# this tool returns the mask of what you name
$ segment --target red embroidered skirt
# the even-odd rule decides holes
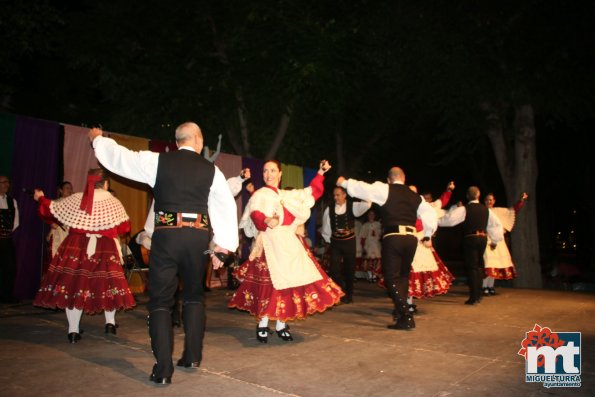
[[[87,257],[86,249],[89,239],[86,235],[70,233],[60,246],[41,282],[40,286],[32,305],[50,308],[75,308],[80,309],[89,314],[107,311],[132,308],[136,304],[123,271],[115,242],[112,238],[102,237],[97,239],[96,252],[91,258]]]
[[[485,277],[491,277],[495,279],[504,280],[508,280],[512,279],[516,277],[516,271],[514,265],[506,268],[484,268]]]
[[[247,311],[259,320],[266,315],[271,320],[279,320],[285,322],[297,319],[303,319],[317,312],[322,312],[338,303],[344,294],[340,287],[324,272],[309,249],[308,254],[322,276],[322,279],[307,285],[278,290],[273,287],[264,252],[257,258],[244,262],[235,272],[236,277],[243,281],[230,300],[228,307]]]
[[[408,296],[418,298],[424,298],[447,293],[455,277],[450,272],[441,260],[435,250],[432,248],[432,252],[437,264],[438,269],[433,271],[425,271],[419,272],[411,271],[409,277],[409,283]]]

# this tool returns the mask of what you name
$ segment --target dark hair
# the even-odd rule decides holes
[[[263,168],[265,164],[271,162],[277,165],[279,171],[282,171],[282,167],[280,162],[278,160],[274,159],[271,159],[264,161],[263,166]]]
[[[94,187],[97,188],[102,188],[104,184],[108,179],[107,173],[101,168],[93,168],[88,171],[88,175],[92,175],[100,177],[100,180],[95,183]]]
[[[58,186],[59,189],[63,189],[65,185],[69,184],[71,185],[73,184],[69,181],[62,181]]]

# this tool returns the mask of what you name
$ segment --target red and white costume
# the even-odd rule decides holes
[[[425,247],[421,241],[424,236],[422,222],[418,219],[416,223],[417,237],[420,242],[417,247],[416,253],[412,263],[412,269],[409,276],[409,284],[408,297],[425,298],[447,293],[455,277],[450,272],[442,261],[433,247],[429,248]],[[435,209],[438,219],[445,214],[443,209],[449,202],[452,192],[448,190],[442,193],[439,199],[429,204]]]
[[[505,241],[499,242],[493,250],[489,247],[492,240],[488,237],[487,247],[484,254],[485,274],[486,279],[490,277],[494,279],[507,280],[512,279],[516,277],[516,272],[515,267],[512,261],[511,255]],[[509,232],[513,229],[516,215],[525,203],[521,199],[513,208],[495,207],[490,209],[499,219],[503,226],[505,232]]]
[[[76,193],[66,198],[56,201],[52,201],[42,196],[39,200],[39,209],[42,219],[49,222],[58,222],[70,228],[68,234],[54,256],[41,284],[33,303],[34,305],[51,308],[79,309],[86,313],[93,313],[132,308],[135,303],[123,271],[120,245],[118,235],[130,231],[129,217],[121,203],[110,193],[102,189],[95,189],[92,202],[92,209],[90,215],[85,209],[81,209],[82,193]]]
[[[323,312],[328,308],[338,303],[343,293],[340,288],[322,269],[303,241],[296,234],[297,226],[304,223],[310,216],[310,209],[323,192],[323,175],[317,175],[306,189],[284,190],[266,186],[256,191],[251,197],[240,222],[240,226],[248,237],[256,237],[249,259],[236,270],[237,278],[243,281],[230,300],[228,307],[248,311],[259,320],[263,318],[285,322],[289,320],[302,319],[317,312]],[[264,222],[265,218],[276,216],[280,219],[278,226],[269,229]]]

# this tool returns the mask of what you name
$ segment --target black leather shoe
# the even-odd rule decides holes
[[[200,366],[200,362],[187,362],[182,359],[179,359],[176,365],[179,367],[190,368],[197,368]]]
[[[73,332],[71,333],[69,333],[67,337],[68,337],[69,343],[73,344],[78,342],[82,338],[80,334],[81,333]]]
[[[353,303],[353,301],[352,297],[344,296],[340,298],[341,303],[345,304],[349,304]]]
[[[293,341],[293,338],[290,332],[289,331],[289,326],[286,325],[283,329],[279,330],[276,330],[277,335],[282,339],[285,341]]]
[[[469,299],[464,303],[467,305],[476,305],[480,303],[480,301],[478,300],[473,299]]]
[[[116,331],[119,326],[120,325],[116,324],[107,323],[105,326],[105,334],[112,334],[114,335],[118,332]]]
[[[387,328],[392,329],[407,330],[412,329],[416,327],[414,319],[412,314],[405,314],[400,316],[399,317],[395,324],[388,325]]]
[[[169,377],[158,377],[153,374],[151,374],[150,377],[150,381],[151,381],[157,384],[164,385],[171,384],[171,376]]]
[[[496,292],[494,288],[489,288],[489,295],[493,296],[496,295]]]
[[[272,332],[269,327],[258,327],[258,325],[257,324],[256,333],[256,337],[259,342],[264,343],[268,343],[268,335],[273,333]],[[261,336],[260,334],[265,332],[265,336]]]

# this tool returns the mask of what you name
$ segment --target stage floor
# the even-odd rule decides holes
[[[408,332],[386,329],[391,319],[391,305],[385,293],[374,285],[359,281],[356,285],[354,304],[336,306],[328,311],[291,324],[294,342],[284,342],[273,334],[266,345],[258,343],[255,337],[255,320],[246,313],[226,308],[232,291],[220,289],[207,293],[207,328],[202,366],[197,370],[176,370],[170,386],[157,386],[147,380],[153,361],[146,323],[146,295],[137,295],[138,308],[117,315],[118,335],[109,337],[104,335],[104,315],[83,316],[80,327],[84,329],[83,339],[77,344],[67,344],[67,324],[64,312],[34,308],[29,302],[0,306],[0,379],[2,396],[199,396],[235,397],[268,396],[361,396],[365,397],[382,396],[595,396],[595,294],[587,293],[499,288],[496,296],[486,298],[477,306],[464,306],[466,288],[457,285],[446,295],[418,301],[417,328]],[[536,323],[555,332],[581,332],[581,388],[545,388],[542,383],[525,383],[525,359],[517,354],[525,335]],[[180,357],[183,344],[183,329],[175,328],[174,360]]]

